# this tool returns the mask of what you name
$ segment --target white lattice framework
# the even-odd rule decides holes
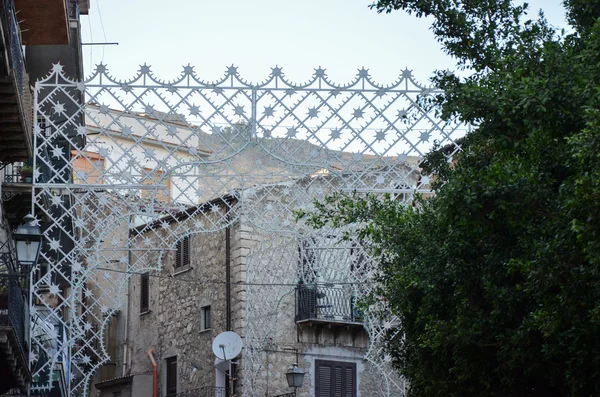
[[[144,64],[133,79],[120,81],[110,76],[102,63],[85,82],[76,82],[63,75],[62,65],[55,65],[48,76],[35,84],[35,151],[34,211],[49,221],[40,262],[48,263],[48,273],[32,281],[31,312],[32,321],[30,362],[34,378],[33,389],[49,389],[51,380],[45,376],[59,360],[68,364],[69,395],[85,395],[92,375],[108,358],[102,334],[110,315],[121,307],[128,274],[159,269],[164,253],[173,250],[178,239],[185,234],[215,232],[243,219],[263,236],[278,235],[277,239],[259,239],[248,260],[247,301],[248,320],[244,357],[245,395],[252,396],[252,381],[261,371],[259,353],[277,325],[277,316],[269,316],[264,301],[274,305],[294,290],[293,284],[281,285],[282,275],[298,272],[297,246],[314,231],[293,220],[292,210],[309,208],[313,199],[337,190],[396,194],[402,200],[417,192],[429,193],[429,179],[420,175],[419,162],[435,141],[449,146],[448,157],[459,149],[455,140],[465,134],[465,126],[442,122],[428,103],[435,91],[414,81],[409,69],[394,83],[384,86],[373,82],[367,69],[360,69],[354,81],[343,85],[333,83],[319,67],[309,81],[298,85],[287,81],[281,68],[275,66],[267,79],[256,85],[243,80],[234,66],[228,68],[222,80],[207,82],[198,78],[191,66],[184,67],[181,76],[171,81],[158,80]],[[368,308],[365,323],[372,341],[365,358],[381,373],[381,395],[398,395],[404,386],[390,378],[381,338],[395,326],[395,318],[380,315],[386,307]],[[321,282],[351,283],[357,295],[370,293],[375,263],[369,259],[361,272],[320,269]],[[143,234],[129,235],[128,229],[176,214],[187,214],[171,223],[163,222],[152,240]],[[322,255],[338,251],[343,243],[326,240],[317,247]],[[338,264],[351,263],[352,254],[337,259]],[[88,106],[79,105],[84,97]]]

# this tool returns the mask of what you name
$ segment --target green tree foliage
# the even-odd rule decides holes
[[[567,16],[573,28],[569,33],[555,31],[541,16],[529,20],[526,5],[514,5],[508,0],[380,0],[372,6],[379,12],[403,11],[433,18],[432,30],[447,52],[456,58],[465,78],[448,71],[438,71],[433,79],[446,93],[438,98],[442,116],[472,123],[476,128],[463,140],[463,149],[452,167],[441,148],[427,156],[423,171],[436,176],[435,197],[407,207],[388,198],[335,195],[317,205],[317,211],[307,217],[314,226],[351,224],[366,225],[359,231],[382,257],[382,293],[401,320],[404,336],[388,343],[398,371],[408,379],[412,396],[600,396],[600,21],[599,0],[564,0]]]

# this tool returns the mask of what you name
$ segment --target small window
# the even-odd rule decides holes
[[[175,269],[179,269],[184,268],[190,265],[190,240],[189,236],[183,238],[177,243],[176,248],[176,252]]]
[[[150,293],[149,288],[149,273],[145,273],[141,275],[140,292],[140,312],[143,314],[149,312],[149,297]]]
[[[177,357],[175,356],[166,359],[166,396],[172,396],[177,394]]]
[[[211,306],[205,306],[201,308],[201,329],[202,331],[206,330],[211,329],[212,324],[211,321],[212,321],[211,316]]]

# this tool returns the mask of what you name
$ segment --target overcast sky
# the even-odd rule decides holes
[[[236,64],[243,78],[253,82],[264,80],[274,65],[281,66],[289,79],[297,83],[308,79],[319,65],[326,68],[329,76],[339,83],[349,81],[361,66],[368,68],[375,80],[384,83],[391,83],[405,67],[413,70],[416,77],[423,82],[435,69],[453,67],[454,61],[444,54],[429,29],[431,20],[421,19],[398,12],[383,16],[368,8],[370,0],[110,0],[92,0],[89,16],[82,16],[83,42],[118,42],[119,46],[94,46],[84,47],[86,75],[90,73],[90,65],[95,65],[103,59],[112,75],[120,79],[130,78],[145,61],[159,78],[171,79],[179,75],[183,65],[191,64],[202,79],[211,80],[221,77],[227,65]],[[553,25],[565,26],[563,9],[560,0],[529,0],[532,11],[542,8]]]

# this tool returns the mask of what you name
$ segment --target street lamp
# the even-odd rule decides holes
[[[289,368],[286,374],[287,381],[289,387],[294,387],[294,395],[296,395],[296,391],[298,387],[302,387],[303,382],[305,374],[303,370],[298,367],[297,363],[293,363]]]
[[[25,266],[29,269],[36,264],[40,250],[42,238],[41,230],[36,220],[30,213],[23,218],[23,223],[19,225],[13,234],[16,243],[17,259],[21,266]]]

